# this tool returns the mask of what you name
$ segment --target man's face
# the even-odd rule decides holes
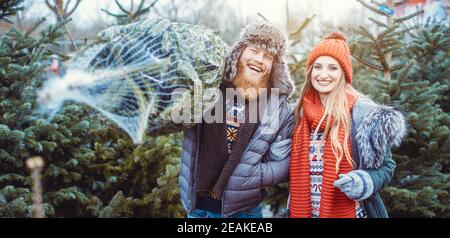
[[[239,64],[243,67],[238,67],[244,71],[237,73],[242,73],[244,77],[248,80],[252,81],[253,83],[257,83],[262,80],[269,77],[272,69],[272,65],[274,60],[274,56],[268,51],[264,49],[258,48],[254,46],[247,46],[242,53],[239,59]]]
[[[238,70],[237,75],[234,81],[235,86],[244,90],[251,88],[256,90],[257,93],[260,88],[267,88],[269,85],[269,81],[273,63],[275,58],[273,54],[266,50],[250,45],[245,48],[242,53],[239,59],[238,64]],[[246,96],[247,99],[252,99],[256,98],[257,94],[252,93]]]

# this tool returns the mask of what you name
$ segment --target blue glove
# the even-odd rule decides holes
[[[374,187],[373,180],[367,172],[363,170],[354,170],[346,174],[340,174],[338,179],[332,184],[337,188],[338,188],[344,193],[351,199],[357,201],[361,201],[366,199],[372,195],[374,191]]]

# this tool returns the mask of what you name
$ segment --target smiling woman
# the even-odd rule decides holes
[[[390,145],[398,145],[406,132],[405,122],[402,114],[388,107],[377,105],[352,87],[352,66],[350,58],[350,51],[346,41],[346,37],[340,33],[335,32],[328,35],[317,45],[313,48],[307,59],[307,72],[306,79],[301,89],[299,101],[296,111],[298,123],[293,135],[290,165],[290,216],[297,218],[301,217],[350,218],[374,218],[387,217],[387,213],[381,198],[378,193],[383,184],[388,184],[396,166],[390,151]],[[364,201],[370,197],[376,198]]]

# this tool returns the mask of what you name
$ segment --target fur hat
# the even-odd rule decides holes
[[[265,49],[272,53],[275,57],[272,67],[270,79],[274,88],[279,88],[280,94],[284,94],[290,96],[294,90],[294,86],[290,78],[290,76],[286,62],[286,47],[287,39],[284,33],[276,27],[268,22],[258,22],[249,25],[241,32],[240,39],[236,42],[227,58],[225,70],[224,79],[227,82],[232,82],[235,78],[237,74],[237,65],[242,52],[247,46],[251,45]]]

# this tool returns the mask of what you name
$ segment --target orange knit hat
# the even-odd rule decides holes
[[[321,56],[328,56],[332,57],[338,61],[344,72],[345,76],[347,82],[351,84],[352,82],[352,66],[350,56],[350,51],[347,42],[346,37],[341,33],[337,32],[333,32],[323,38],[325,39],[317,45],[311,52],[308,57],[306,66],[307,70],[308,70],[317,58]]]

